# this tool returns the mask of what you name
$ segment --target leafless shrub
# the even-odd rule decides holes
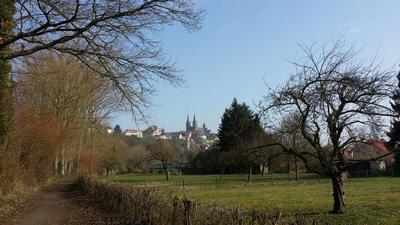
[[[228,207],[213,203],[201,203],[189,198],[185,197],[181,199],[176,197],[172,198],[161,191],[135,188],[131,186],[112,183],[102,181],[92,177],[82,177],[79,181],[80,188],[90,197],[99,201],[102,206],[109,212],[117,213],[118,214],[122,224],[161,225],[263,225],[270,225],[291,224],[295,225],[310,224],[328,224],[325,220],[317,215],[310,215],[303,213],[298,213],[294,215],[284,215],[281,209],[272,209],[264,211],[259,210]]]
[[[34,106],[16,106],[17,111],[14,116],[14,126],[10,133],[9,142],[0,162],[0,191],[4,193],[10,193],[17,189],[21,189],[26,186],[34,187],[47,181],[52,175],[52,167],[60,137],[58,124],[54,116],[50,114],[45,114],[38,108]]]

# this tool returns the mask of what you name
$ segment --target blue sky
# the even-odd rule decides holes
[[[196,0],[197,6],[205,9],[207,13],[201,30],[195,33],[188,33],[182,27],[177,25],[166,28],[159,36],[166,53],[182,71],[187,84],[186,88],[175,88],[162,83],[156,85],[157,92],[153,99],[154,106],[150,112],[149,123],[157,125],[169,131],[184,130],[187,114],[192,118],[195,113],[200,125],[205,122],[210,129],[217,130],[224,109],[237,97],[240,102],[245,102],[253,108],[267,91],[266,84],[275,87],[286,81],[290,72],[294,71],[294,67],[287,62],[303,55],[297,44],[302,43],[308,45],[315,43],[320,44],[336,38],[344,34],[345,40],[361,49],[361,56],[366,59],[377,55],[386,67],[395,69],[400,62],[400,0],[338,0],[334,1],[310,0]],[[120,124],[122,128],[137,128],[129,113],[119,113],[111,120],[111,125]],[[147,124],[139,124],[140,129],[146,128]]]

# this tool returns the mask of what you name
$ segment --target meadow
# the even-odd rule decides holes
[[[400,224],[400,178],[388,177],[364,178],[355,178],[347,180],[344,185],[347,205],[345,214],[339,215],[328,214],[332,204],[330,180],[319,177],[313,174],[299,174],[299,181],[295,181],[294,174],[272,174],[265,176],[253,176],[252,182],[245,183],[246,174],[224,175],[172,175],[170,181],[165,181],[165,176],[156,174],[126,174],[106,178],[114,182],[128,183],[137,187],[162,189],[174,196],[182,197],[186,195],[200,202],[213,202],[233,207],[253,208],[260,210],[274,208],[281,208],[285,214],[294,214],[299,212],[310,214],[324,214],[332,224]]]

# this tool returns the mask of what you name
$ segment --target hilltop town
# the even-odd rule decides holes
[[[210,148],[213,144],[218,141],[217,134],[208,129],[205,123],[199,128],[198,123],[195,114],[192,121],[190,121],[189,116],[187,116],[185,130],[177,131],[168,131],[156,125],[150,125],[147,129],[143,130],[129,128],[120,132],[125,136],[135,137],[140,138],[151,138],[167,140],[173,140],[182,142],[181,149],[187,151],[192,151],[195,149],[201,149],[205,150]],[[109,133],[114,132],[115,128],[114,130],[109,129]]]

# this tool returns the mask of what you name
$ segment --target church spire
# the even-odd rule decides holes
[[[197,123],[195,115],[194,114],[193,121],[193,127],[192,125],[193,130],[197,130]]]
[[[189,130],[190,132],[191,124],[189,119],[189,115],[187,115],[186,128],[187,133]]]

